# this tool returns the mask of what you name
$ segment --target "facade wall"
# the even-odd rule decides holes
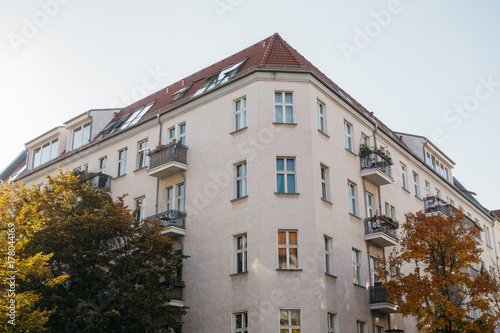
[[[279,309],[301,309],[302,332],[327,332],[327,312],[337,314],[339,332],[355,331],[357,320],[367,323],[368,332],[373,332],[373,322],[389,328],[389,317],[385,314],[369,310],[369,254],[379,258],[391,250],[368,244],[364,239],[366,210],[364,195],[366,190],[373,195],[373,207],[381,216],[386,202],[395,207],[397,221],[404,222],[404,213],[420,211],[424,208],[422,198],[426,196],[424,182],[429,181],[432,196],[438,188],[443,199],[450,198],[483,225],[491,225],[491,220],[453,187],[381,129],[377,130],[367,117],[354,110],[310,74],[257,72],[214,91],[174,110],[139,124],[76,153],[57,163],[63,169],[72,169],[88,163],[89,171],[97,171],[99,157],[108,156],[107,173],[113,176],[112,193],[114,197],[127,193],[126,203],[134,209],[134,198],[146,196],[146,217],[166,209],[167,187],[185,183],[186,234],[175,240],[183,246],[183,253],[190,256],[183,267],[185,305],[191,307],[184,319],[184,332],[229,332],[233,313],[247,311],[252,332],[279,332]],[[150,150],[158,144],[161,129],[161,144],[168,143],[168,128],[186,123],[186,144],[189,148],[187,170],[158,180],[148,175],[146,167],[135,171],[138,142],[148,139]],[[359,144],[362,133],[388,149],[394,163],[392,171],[393,184],[377,187],[360,176]],[[299,270],[278,270],[278,230],[298,231]],[[296,194],[276,194],[276,161],[278,157],[295,158]],[[276,91],[293,92],[294,124],[274,124],[274,95]],[[233,236],[246,233],[248,241],[248,273],[233,275]],[[235,163],[247,162],[248,197],[235,200]],[[234,101],[244,96],[247,100],[247,128],[234,132]],[[393,313],[390,317],[391,327],[416,333],[414,321]],[[352,249],[360,251],[363,277],[359,285],[353,284]],[[331,275],[325,274],[325,236],[332,238],[334,270]],[[27,175],[23,180],[43,184],[43,175],[57,173],[53,164]],[[117,178],[118,150],[128,147],[127,174]],[[322,201],[320,169],[322,165],[329,168],[329,199]],[[347,186],[348,181],[356,185],[357,215],[349,214]],[[318,131],[317,108],[318,99],[326,106],[326,135]],[[344,143],[344,121],[352,126],[353,152],[346,150]],[[488,258],[496,258],[495,251],[483,242],[486,266],[492,264]],[[402,188],[401,162],[406,166],[408,189]],[[418,173],[420,195],[415,197],[412,172]]]

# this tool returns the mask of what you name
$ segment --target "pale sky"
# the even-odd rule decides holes
[[[0,104],[2,108],[0,172],[24,149],[24,143],[90,109],[120,107],[162,88],[277,32],[291,45],[352,96],[394,130],[428,137],[457,163],[453,173],[468,189],[477,193],[476,198],[489,209],[500,209],[499,150],[500,112],[500,2],[492,0],[398,1],[359,0],[355,1],[190,0],[110,1],[82,0],[5,0],[0,5]]]

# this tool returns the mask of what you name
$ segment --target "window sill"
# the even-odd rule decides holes
[[[351,154],[356,157],[358,157],[358,155],[353,151],[346,148],[345,147],[345,151],[350,153]]]
[[[328,200],[323,198],[324,197],[320,197],[321,200],[326,203],[330,205],[334,205],[333,204],[332,202]]]
[[[318,132],[327,138],[330,138],[330,136],[326,133],[319,129],[318,128]]]
[[[420,197],[416,195],[415,194],[415,198],[421,201],[422,201],[424,200]]]
[[[237,130],[235,130],[229,133],[231,134],[231,135],[239,133],[246,131],[248,127],[246,126],[244,127],[243,127]]]
[[[349,213],[349,215],[359,220],[361,220],[361,217],[358,216],[351,213]]]
[[[301,194],[299,193],[286,193],[274,192],[275,195],[282,196],[298,196]]]
[[[337,276],[333,275],[329,273],[326,273],[325,271],[325,276],[335,279],[337,279]]]
[[[235,202],[243,200],[248,198],[248,195],[246,195],[244,196],[230,200],[230,202]]]
[[[148,168],[148,166],[144,166],[140,168],[133,171],[134,173]]]
[[[280,125],[291,126],[295,126],[298,124],[296,123],[283,123],[273,122],[273,125]]]
[[[234,273],[230,274],[231,277],[236,276],[241,276],[248,275],[248,271],[244,271],[246,272],[236,273]]]
[[[402,189],[409,193],[411,193],[410,190],[404,187],[402,187]]]
[[[353,283],[353,285],[359,288],[366,289],[366,287],[362,285],[355,283]]]
[[[301,269],[282,269],[278,268],[275,270],[279,271],[283,271],[296,272],[300,272],[303,270]]]
[[[115,180],[123,177],[127,175],[126,173],[121,175],[120,175],[113,178],[113,180]]]

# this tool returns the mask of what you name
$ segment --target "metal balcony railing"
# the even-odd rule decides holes
[[[424,209],[425,213],[438,212],[440,212],[447,216],[450,216],[452,206],[437,196],[429,196],[423,199],[424,203]]]
[[[173,161],[182,163],[187,165],[187,153],[188,147],[183,145],[179,143],[172,143],[160,146],[153,150],[148,153],[150,159],[149,162],[149,170],[153,169],[157,167]]]
[[[399,224],[388,217],[384,216],[376,216],[365,219],[365,234],[371,234],[381,232],[397,240],[396,230],[399,228]]]
[[[111,192],[111,183],[112,177],[109,175],[100,172],[96,173],[89,173],[83,174],[79,176],[80,182],[88,182],[90,186],[96,189],[103,189],[107,192]]]
[[[370,296],[370,304],[377,303],[384,303],[389,302],[388,298],[388,294],[386,288],[382,286],[380,282],[374,284],[374,286],[370,286],[369,288]]]
[[[388,176],[392,178],[391,171],[392,161],[384,154],[374,150],[367,151],[362,151],[360,155],[361,159],[361,169],[366,169],[375,168],[379,170]]]
[[[183,301],[183,293],[184,285],[173,285],[169,291],[167,292],[167,296],[170,300]]]
[[[182,212],[183,211],[173,210],[173,209],[151,216],[150,216],[146,219],[156,219],[160,221],[160,227],[167,227],[172,226],[177,227],[183,229],[185,229],[185,221],[186,213]]]

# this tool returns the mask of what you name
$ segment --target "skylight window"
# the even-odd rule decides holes
[[[152,106],[154,102],[147,105],[136,110],[127,120],[122,126],[121,128],[122,130],[137,123]]]
[[[204,85],[192,96],[196,96],[209,90],[234,78],[239,71],[243,66],[248,59],[248,58],[238,63],[228,67],[222,70],[213,76],[208,77]]]
[[[184,97],[187,92],[191,87],[194,84],[191,84],[183,88],[171,95],[173,98],[174,96],[173,101],[175,101]]]

